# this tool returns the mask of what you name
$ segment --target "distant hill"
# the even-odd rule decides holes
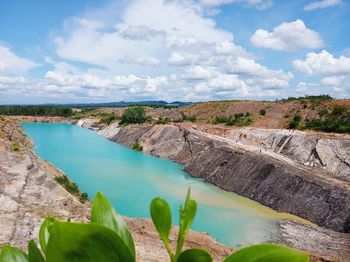
[[[136,102],[128,101],[110,102],[104,103],[78,103],[64,104],[64,106],[75,107],[122,107],[139,105],[150,106],[172,106],[177,107],[186,106],[194,104],[195,103],[189,102],[182,102],[180,101],[168,102],[160,100],[161,101],[140,101]]]

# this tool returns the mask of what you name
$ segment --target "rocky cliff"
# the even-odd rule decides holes
[[[313,167],[317,170],[323,170],[333,177],[350,182],[350,136],[345,134],[329,134],[310,132],[304,132],[291,130],[246,128],[230,129],[226,137],[247,145],[255,145],[261,148],[270,150],[278,154],[280,154],[307,166]]]
[[[342,153],[344,159],[349,156],[346,152],[349,141],[345,141],[336,148],[331,148],[332,141],[305,136],[276,136],[270,139],[261,139],[265,147],[244,144],[236,138],[237,134],[228,132],[228,136],[223,137],[204,132],[198,128],[184,125],[152,125],[119,127],[116,123],[97,131],[111,140],[129,147],[137,139],[143,146],[145,152],[160,157],[169,159],[185,165],[184,169],[193,177],[199,177],[226,190],[238,193],[279,211],[291,213],[309,220],[321,226],[340,232],[350,232],[350,187],[347,181],[348,175],[348,166],[339,158]],[[318,160],[324,163],[332,163],[322,169],[313,167]],[[304,160],[313,164],[308,166],[301,164]],[[339,155],[332,153],[328,150],[338,150]],[[329,171],[334,169],[339,171],[335,174]],[[305,143],[306,139],[314,142]],[[298,146],[302,152],[297,151]],[[303,152],[305,147],[309,149]],[[338,162],[331,160],[338,159]]]

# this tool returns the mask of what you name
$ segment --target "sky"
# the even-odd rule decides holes
[[[284,97],[325,94],[338,98],[350,98],[350,2],[346,0],[134,0],[59,0],[0,0],[0,104],[26,104],[158,100],[173,101],[199,101],[241,99],[274,100]]]

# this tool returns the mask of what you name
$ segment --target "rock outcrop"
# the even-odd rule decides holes
[[[341,135],[337,134],[324,134],[312,132],[305,133],[305,132],[290,130],[266,129],[240,128],[229,130],[227,137],[233,140],[249,145],[255,145],[262,148],[271,150],[279,154],[283,155],[300,163],[306,166],[310,166],[317,170],[317,169],[326,171],[331,176],[350,182],[350,136],[345,134]]]
[[[295,221],[288,220],[280,222],[280,243],[296,249],[304,250],[311,253],[316,254],[322,257],[322,261],[342,261],[346,262],[349,261],[350,255],[350,238],[348,234],[339,233],[312,225],[305,224]],[[311,261],[319,261],[312,257]]]

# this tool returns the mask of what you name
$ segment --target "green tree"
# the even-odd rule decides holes
[[[120,125],[121,124],[125,124],[123,125],[132,124],[141,124],[145,122],[149,119],[147,115],[146,114],[145,109],[142,107],[137,106],[135,107],[130,107],[125,110],[121,117]]]

